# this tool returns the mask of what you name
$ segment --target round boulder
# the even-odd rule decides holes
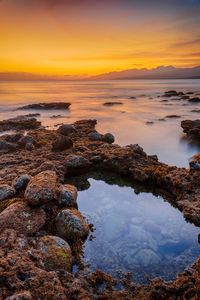
[[[115,139],[113,135],[110,133],[105,133],[107,134],[103,135],[103,141],[109,143],[110,144],[114,143]]]
[[[14,188],[6,184],[1,184],[0,187],[0,200],[4,200],[14,197],[14,196],[16,192]]]
[[[92,132],[88,134],[88,138],[92,141],[101,141],[102,139],[102,137],[100,133],[93,131],[95,132]]]
[[[28,184],[28,185],[25,191],[25,197],[28,203],[33,206],[36,206],[45,204],[53,200],[57,199],[58,195],[57,174],[53,171],[43,171],[32,178]]]
[[[65,239],[70,243],[70,242],[74,242],[80,239],[84,241],[87,237],[89,233],[89,227],[87,222],[80,212],[78,210],[74,209],[65,209],[61,211],[60,211],[57,216],[55,222],[55,227],[57,235]]]
[[[19,176],[13,180],[12,185],[15,190],[20,191],[26,189],[26,188],[28,184],[31,179],[31,176],[27,174],[23,174]]]
[[[31,208],[27,203],[23,202],[17,202],[12,204],[5,209],[0,213],[0,226],[1,230],[8,229],[12,229],[17,231],[22,234],[26,235],[30,235],[34,234],[40,230],[44,225],[46,221],[46,215],[43,209],[39,208]]]
[[[66,150],[72,147],[73,146],[73,142],[72,141],[69,137],[62,135],[60,135],[60,136],[56,138],[56,139],[52,144],[52,150],[55,151],[61,151]]]
[[[67,185],[61,185],[59,188],[59,196],[58,200],[59,206],[64,207],[72,207],[77,208],[77,190],[75,186],[66,184]]]
[[[63,124],[65,125],[61,125],[57,130],[57,132],[65,136],[67,136],[72,133],[76,131],[76,129],[74,125],[68,124]]]
[[[72,256],[71,249],[68,243],[62,239],[56,236],[45,236],[38,239],[37,247],[43,255],[44,265],[46,270],[49,271],[57,271],[64,270],[71,271],[72,263]]]

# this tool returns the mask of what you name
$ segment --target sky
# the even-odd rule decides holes
[[[191,67],[200,65],[200,0],[67,0],[0,0],[0,72],[28,72],[37,74],[58,75],[95,75],[115,71],[130,69],[152,68],[163,65],[172,65],[178,67]]]

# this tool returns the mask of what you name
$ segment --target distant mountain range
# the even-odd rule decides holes
[[[200,66],[195,67],[191,68],[178,68],[171,66],[160,66],[153,69],[131,69],[122,71],[114,72],[107,73],[95,76],[69,76],[71,75],[56,76],[40,75],[28,73],[0,73],[0,81],[11,81],[22,80],[26,81],[33,80],[65,80],[69,81],[74,80],[115,80],[148,79],[200,79]]]
[[[186,79],[192,78],[190,79],[200,78],[200,66],[195,67],[191,68],[178,68],[171,66],[162,66],[152,69],[133,69],[116,72],[112,72],[92,77],[89,79],[96,80],[115,80],[136,79],[181,79],[188,78]]]

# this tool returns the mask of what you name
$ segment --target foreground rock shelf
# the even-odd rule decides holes
[[[184,299],[198,299],[200,291],[200,265],[199,261],[189,270],[179,276],[175,281],[166,283],[161,280],[154,280],[147,286],[137,285],[130,281],[129,275],[123,279],[124,288],[121,292],[114,289],[116,282],[109,276],[99,271],[92,274],[87,268],[79,271],[75,278],[70,272],[73,257],[79,259],[82,245],[92,227],[77,209],[76,202],[77,192],[75,187],[63,184],[65,177],[88,172],[92,170],[99,171],[108,170],[124,176],[135,182],[139,182],[159,190],[166,195],[167,200],[180,210],[188,221],[200,227],[200,182],[198,170],[173,167],[159,162],[156,156],[148,156],[139,145],[130,145],[123,147],[113,144],[115,138],[109,133],[102,135],[95,131],[96,120],[83,120],[70,125],[63,126],[56,131],[52,131],[40,128],[28,132],[29,139],[23,137],[23,144],[19,145],[18,140],[11,143],[18,146],[11,148],[5,154],[5,149],[0,149],[0,224],[1,228],[0,239],[0,299],[161,299]],[[0,140],[5,142],[5,135]],[[101,289],[102,284],[106,287]]]

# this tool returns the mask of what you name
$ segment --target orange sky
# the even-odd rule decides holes
[[[200,8],[199,1],[182,0],[174,1],[116,0],[100,0],[76,0],[40,0],[0,0],[0,72],[28,72],[40,74],[61,75],[69,75],[98,74],[106,72],[145,67],[150,68],[162,65],[172,65],[182,67],[200,65]]]

